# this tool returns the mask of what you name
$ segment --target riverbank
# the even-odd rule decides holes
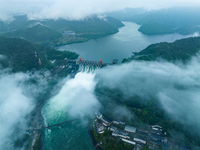
[[[96,150],[105,150],[101,147],[100,147],[96,140],[92,131],[92,128],[89,122],[87,127],[88,133],[94,146]]]
[[[42,109],[44,105],[47,101],[48,100],[52,97],[56,95],[60,90],[61,89],[63,84],[60,84],[53,92],[49,91],[49,94],[47,94],[48,96],[42,100],[38,106],[37,111],[37,113],[34,121],[32,127],[33,125],[33,128],[37,129],[41,129],[45,126],[43,114],[42,116]],[[42,150],[43,146],[42,142],[43,144],[42,130],[38,130],[38,131],[32,133],[33,138],[31,142],[32,144],[30,149],[37,150]],[[35,147],[36,149],[33,148]]]

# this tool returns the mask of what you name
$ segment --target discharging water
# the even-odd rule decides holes
[[[43,131],[43,149],[46,150],[95,150],[87,130],[87,121],[85,118],[92,115],[98,109],[99,105],[98,101],[93,94],[96,83],[94,79],[95,74],[93,73],[81,72],[76,75],[75,78],[66,80],[61,90],[45,104],[42,110],[46,125],[51,125],[63,122],[69,120],[79,118],[82,120],[80,121],[75,121],[71,123],[62,125],[59,128],[58,126],[47,129]]]

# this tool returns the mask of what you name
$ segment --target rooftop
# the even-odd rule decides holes
[[[160,135],[155,134],[151,134],[151,138],[154,138],[160,140],[165,140],[165,137]]]
[[[109,119],[103,116],[102,115],[102,119],[109,123],[113,122],[112,121],[112,120]]]
[[[125,131],[132,132],[136,132],[136,128],[131,126],[126,125],[125,127]]]

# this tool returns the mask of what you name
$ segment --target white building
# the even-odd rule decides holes
[[[132,141],[125,139],[121,138],[122,140],[123,141],[127,143],[135,145],[136,143]]]
[[[132,133],[135,133],[136,132],[136,128],[131,126],[126,125],[125,127],[125,131]]]
[[[145,144],[146,144],[146,141],[143,140],[138,138],[134,138],[134,141],[139,142]]]

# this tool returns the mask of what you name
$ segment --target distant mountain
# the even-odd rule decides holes
[[[200,30],[200,8],[198,7],[176,7],[172,8],[169,8],[157,10],[147,11],[143,10],[145,11],[138,13],[135,8],[132,8],[132,13],[129,9],[130,14],[127,15],[123,17],[118,17],[118,19],[123,20],[131,21],[141,25],[141,27],[140,31],[145,34],[148,33],[161,34],[172,33],[171,31],[172,29],[174,33],[175,32],[182,34],[191,34],[195,32],[199,32]],[[165,26],[166,27],[162,29],[164,30],[159,30],[160,32],[155,28],[160,28],[161,26]],[[153,29],[152,27],[148,29],[147,26],[152,26],[153,23],[154,25]],[[118,13],[124,14],[123,11],[118,11]],[[168,28],[171,30],[167,30],[170,32],[166,32],[166,28]],[[116,13],[113,15],[111,12],[110,15],[114,17]],[[122,16],[124,15],[120,15],[118,16]],[[125,8],[124,11],[126,10]]]
[[[131,21],[131,19],[134,15],[138,15],[147,11],[145,8],[131,8],[127,7],[127,8],[120,10],[106,13],[107,16],[111,16],[119,20],[124,21]]]
[[[91,17],[93,18],[88,18],[84,20],[76,21],[58,20],[52,20],[42,21],[41,23],[48,26],[57,31],[62,32],[66,30],[71,30],[80,35],[83,36],[90,38],[96,38],[100,36],[103,36],[116,33],[118,32],[118,28],[124,26],[120,21],[114,18],[110,17],[106,17],[101,19],[97,17]]]
[[[108,17],[100,18],[96,16],[91,17],[83,20],[75,21],[71,21],[62,19],[56,20],[29,20],[28,21],[27,16],[16,16],[14,21],[10,23],[8,23],[0,22],[0,34],[1,34],[8,37],[18,37],[23,38],[32,42],[51,46],[69,44],[77,42],[84,42],[91,38],[93,39],[107,35],[112,34],[114,34],[118,32],[118,28],[124,26],[122,22],[114,18],[110,17]],[[67,30],[67,32],[69,31],[74,34],[65,34]]]
[[[0,36],[0,54],[5,57],[4,59],[0,59],[1,68],[2,67],[4,68],[8,67],[12,68],[14,72],[21,71],[25,72],[26,71],[34,69],[38,70],[39,69],[45,68],[49,69],[53,67],[51,63],[50,64],[50,59],[54,60],[54,59],[58,60],[62,60],[66,58],[75,59],[79,56],[77,54],[73,52],[63,52],[52,49],[50,49],[40,45],[34,44],[25,40],[17,38],[8,38]],[[39,63],[39,59],[41,60],[42,64],[41,66]]]
[[[161,58],[165,60],[173,62],[175,61],[179,61],[186,62],[191,59],[191,57],[196,55],[200,50],[200,37],[192,37],[194,38],[189,38],[178,40],[172,43],[163,42],[161,43],[153,44],[149,46],[145,49],[141,51],[137,54],[128,59],[124,59],[123,62],[127,62],[133,60],[142,60],[149,61],[156,60],[160,58]]]

